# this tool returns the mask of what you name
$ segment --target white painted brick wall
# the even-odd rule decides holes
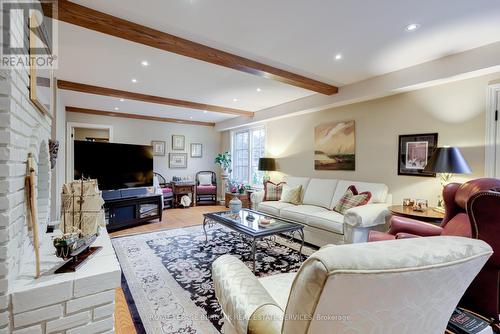
[[[88,334],[114,332],[114,310],[115,288],[120,286],[120,268],[111,246],[109,238],[105,232],[99,238],[105,249],[97,254],[75,273],[58,275],[47,274],[36,280],[31,277],[34,272],[34,252],[31,237],[27,229],[26,195],[24,185],[27,155],[30,151],[36,159],[37,185],[37,207],[42,247],[51,243],[50,239],[44,232],[49,218],[51,199],[51,172],[49,167],[48,142],[51,135],[52,119],[38,111],[29,99],[29,70],[10,70],[0,69],[0,333],[27,334],[40,334],[61,333],[74,334],[83,333]],[[25,37],[20,20],[14,28],[17,40]],[[64,163],[58,163],[59,168],[64,168]]]

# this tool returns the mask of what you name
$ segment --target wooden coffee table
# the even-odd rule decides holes
[[[255,211],[247,209],[242,209],[236,214],[231,213],[231,211],[227,211],[204,214],[203,228],[205,233],[206,241],[208,243],[208,236],[206,226],[211,226],[215,224],[220,224],[228,228],[241,234],[242,236],[250,239],[253,264],[253,273],[256,269],[255,263],[256,245],[257,240],[262,239],[266,237],[284,233],[288,233],[292,234],[297,231],[302,241],[299,251],[301,256],[304,243],[304,238],[303,225],[291,222]],[[271,218],[276,221],[270,225],[264,227],[258,224],[260,218]]]

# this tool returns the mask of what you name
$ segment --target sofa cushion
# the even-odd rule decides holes
[[[368,192],[359,193],[354,185],[351,185],[347,190],[344,195],[335,206],[334,211],[344,215],[346,211],[354,207],[365,205],[368,203],[371,197],[371,192],[367,191]]]
[[[306,218],[306,224],[309,226],[327,231],[332,232],[339,234],[344,234],[344,230],[343,225],[344,216],[338,212],[332,211],[327,211],[325,212],[313,213]]]
[[[284,182],[290,186],[292,187],[294,186],[301,185],[302,187],[301,197],[301,201],[303,200],[304,194],[310,180],[310,178],[306,177],[285,176],[284,178]]]
[[[387,198],[388,188],[385,184],[377,183],[359,182],[353,181],[339,180],[335,193],[332,200],[332,209],[343,196],[349,186],[354,185],[359,192],[364,192],[369,191],[373,195],[368,203],[385,203]]]
[[[277,184],[270,181],[267,181],[264,185],[264,201],[277,201],[281,199],[282,189],[283,191],[283,185],[286,183],[282,182]]]
[[[298,205],[296,206],[292,206],[284,208],[280,211],[280,217],[301,223],[306,223],[306,217],[314,213],[329,211],[327,209],[316,206],[306,205]]]
[[[288,299],[291,289],[292,285],[297,273],[288,273],[273,275],[258,278],[259,281],[271,296],[282,309],[285,310],[287,305]]]
[[[205,173],[207,174],[199,174],[198,177],[199,185],[202,186],[207,186],[212,185],[212,174],[210,173],[211,174]]]
[[[334,179],[318,179],[314,178],[310,180],[304,193],[303,204],[308,205],[314,205],[330,209],[332,200],[338,181]]]
[[[284,208],[294,206],[293,204],[276,201],[270,201],[266,202],[262,202],[258,204],[258,211],[271,215],[278,217],[280,216],[280,210]]]
[[[302,187],[301,185],[297,185],[292,187],[287,185],[288,184],[284,184],[283,187],[280,200],[282,202],[289,203],[297,205],[301,203],[301,193]]]

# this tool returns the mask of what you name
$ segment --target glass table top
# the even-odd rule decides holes
[[[266,233],[272,231],[292,230],[302,228],[302,225],[290,222],[255,211],[247,209],[242,209],[237,213],[233,213],[230,211],[218,212],[205,214],[205,216],[225,225],[232,228],[250,231],[257,233],[262,232]],[[265,224],[266,220],[270,223]]]

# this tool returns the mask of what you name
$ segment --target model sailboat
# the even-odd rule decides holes
[[[104,201],[99,190],[97,180],[85,180],[80,180],[64,184],[61,197],[61,224],[60,228],[63,234],[53,240],[54,245],[56,249],[56,255],[64,259],[74,258],[83,252],[89,250],[90,246],[98,236],[100,226],[105,226],[105,218],[103,206]]]

